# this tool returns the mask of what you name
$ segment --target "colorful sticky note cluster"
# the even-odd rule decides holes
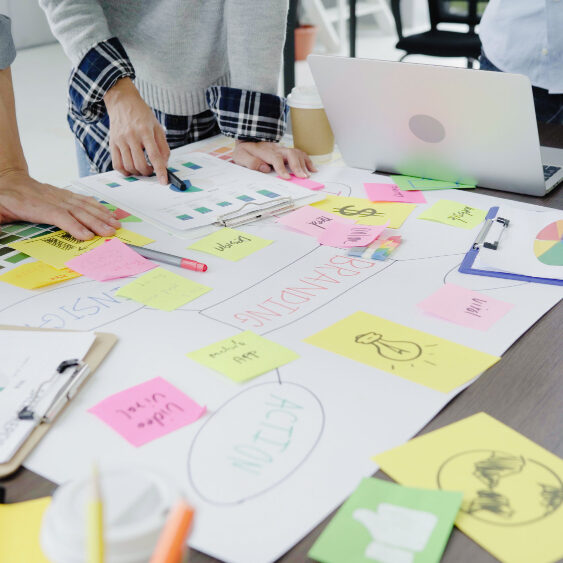
[[[318,237],[319,244],[340,248],[363,247],[370,245],[385,229],[387,225],[376,226],[353,224],[336,221],[328,225],[327,229]]]
[[[521,563],[525,562],[544,563],[559,561],[563,556],[563,460],[485,413],[479,413],[416,438],[396,448],[377,455],[373,458],[385,473],[404,485],[445,490],[458,490],[463,492],[463,500],[456,522],[457,527],[503,563]]]
[[[415,191],[401,190],[396,184],[374,183],[364,183],[364,185],[368,199],[373,202],[389,202],[412,203],[426,203],[426,199],[424,195],[421,191]]]
[[[439,391],[447,393],[472,379],[500,360],[499,358],[397,323],[363,312],[358,312],[305,339],[308,343]]]
[[[309,552],[309,557],[323,563],[371,563],[375,561],[399,562],[437,563],[440,559],[452,530],[463,496],[461,492],[429,490],[405,487],[378,479],[364,478],[358,487],[346,501],[326,527]]]
[[[161,437],[173,431],[197,421],[206,412],[206,406],[201,406],[188,396],[160,376],[150,380],[110,396],[87,411],[95,415],[124,437],[128,442],[137,447]]]
[[[237,382],[243,382],[270,371],[298,358],[296,353],[275,342],[264,338],[251,331],[246,331],[187,354],[189,358],[222,374]]]
[[[382,239],[378,239],[373,243],[366,247],[355,247],[348,250],[348,256],[351,256],[364,259],[368,259],[382,261],[386,260],[394,250],[398,247],[401,242],[401,236],[397,235]]]
[[[446,284],[436,292],[418,304],[423,311],[459,325],[480,330],[487,330],[513,308],[513,304],[498,300],[486,295],[452,284]]]
[[[399,175],[391,175],[390,177],[399,188],[403,190],[428,190],[451,189],[467,189],[477,187],[473,184],[463,184],[458,182],[434,180],[430,179],[411,176]]]
[[[157,267],[141,276],[132,282],[122,287],[117,291],[116,295],[132,299],[147,306],[166,311],[172,311],[208,292],[210,288],[162,268]]]
[[[299,185],[308,189],[316,191],[324,188],[324,184],[315,181],[308,178],[302,178],[298,177],[293,174],[290,174],[290,178],[286,179],[279,176],[277,177],[285,181],[289,181],[297,185]]]
[[[157,267],[157,264],[148,260],[140,255],[118,239],[114,238],[107,241],[93,249],[72,259],[66,263],[68,267],[83,275],[96,280],[101,281],[136,275]]]
[[[408,216],[415,208],[416,204],[401,204],[385,202],[381,203],[373,203],[367,199],[351,197],[335,196],[329,196],[322,201],[314,203],[313,206],[319,209],[331,212],[343,217],[354,220],[356,223],[370,225],[383,225],[387,223],[390,228],[400,228],[403,223]]]
[[[417,217],[421,219],[443,223],[452,226],[467,229],[472,229],[483,222],[486,216],[486,211],[472,207],[456,201],[444,200],[439,200]]]
[[[353,219],[348,219],[330,212],[323,211],[308,205],[299,208],[278,218],[277,222],[285,226],[314,237],[317,238],[328,228],[328,225],[338,221],[354,224]]]
[[[1,275],[0,280],[9,284],[26,289],[35,289],[50,285],[81,276],[81,274],[68,268],[58,269],[40,261],[23,264]]]
[[[223,258],[232,261],[237,261],[271,244],[273,241],[230,228],[224,228],[213,233],[193,243],[189,248],[197,250]]]

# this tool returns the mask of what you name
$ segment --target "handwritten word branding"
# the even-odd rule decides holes
[[[140,446],[144,444],[198,420],[206,412],[206,407],[198,404],[164,379],[158,377],[110,396],[88,410],[105,422],[134,446]]]

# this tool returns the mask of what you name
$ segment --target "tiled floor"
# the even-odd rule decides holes
[[[31,173],[37,179],[60,186],[66,185],[77,176],[74,141],[66,122],[67,81],[70,69],[69,62],[58,43],[45,46],[20,51],[12,68],[16,98],[17,112],[22,142]],[[394,48],[396,37],[382,35],[376,27],[368,23],[360,26],[358,31],[357,56],[390,60],[398,60],[402,53]],[[408,61],[465,66],[464,59],[431,59],[423,57],[410,57]],[[296,66],[296,79],[298,84],[312,83],[312,78],[306,62],[299,62]],[[323,52],[320,45],[318,51]]]

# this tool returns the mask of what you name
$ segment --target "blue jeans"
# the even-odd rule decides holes
[[[563,94],[550,94],[547,90],[534,86],[532,87],[536,116],[536,120],[539,122],[559,124],[563,124]],[[480,70],[503,72],[497,67],[488,59],[482,50],[480,58]]]
[[[76,154],[79,177],[83,177],[88,176],[96,174],[90,170],[90,163],[84,149],[78,140],[75,139]]]

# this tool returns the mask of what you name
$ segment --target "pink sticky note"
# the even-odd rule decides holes
[[[364,247],[372,243],[384,230],[388,224],[376,226],[340,223],[334,222],[318,237],[319,243],[325,245],[339,248]]]
[[[311,206],[303,206],[292,212],[281,216],[276,222],[316,238],[326,230],[329,224],[337,222],[344,224],[355,224],[353,220],[342,217],[332,213],[321,210]]]
[[[189,397],[161,377],[157,377],[150,380],[110,396],[88,410],[111,427],[133,445],[137,447],[149,442],[196,421],[205,413],[206,407],[198,404]]]
[[[498,300],[484,294],[451,284],[447,284],[417,305],[425,312],[460,325],[484,331],[488,329],[512,308],[513,304]]]
[[[311,190],[319,190],[324,188],[324,184],[317,182],[307,178],[301,178],[291,174],[289,179],[282,178],[280,175],[278,178],[291,182]]]
[[[425,203],[427,202],[422,192],[418,190],[404,191],[394,184],[376,183],[364,183],[364,185],[368,199],[373,202],[392,202],[415,203]]]
[[[89,251],[68,261],[65,265],[73,270],[93,279],[100,281],[104,281],[138,274],[157,267],[157,264],[147,260],[118,239],[111,239]]]

